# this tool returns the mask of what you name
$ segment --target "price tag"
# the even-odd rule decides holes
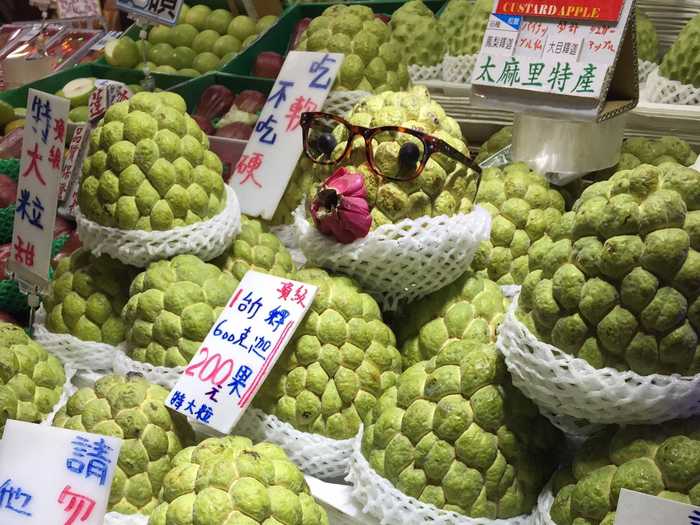
[[[66,156],[61,174],[61,179],[59,184],[58,201],[61,202],[65,201],[68,192],[77,167],[79,167],[81,163],[78,162],[85,150],[85,147],[88,142],[90,133],[90,128],[88,124],[80,124],[75,129],[69,147],[67,156]]]
[[[5,426],[3,438],[0,444],[0,523],[6,525],[102,525],[107,507],[111,485],[115,472],[122,439],[12,420],[8,420]]]
[[[120,82],[108,80],[103,80],[100,82],[96,82],[96,87],[91,93],[88,101],[89,115],[89,120],[92,122],[102,117],[106,111],[108,107],[118,102],[129,99],[132,95],[130,91],[126,85]]]
[[[137,17],[143,17],[154,23],[172,26],[176,24],[184,0],[117,0],[117,9],[128,12]]]
[[[260,114],[252,135],[229,181],[237,195],[244,214],[271,219],[284,193],[303,148],[301,127],[299,122],[301,113],[321,110],[343,61],[343,54],[293,51],[288,54],[270,95]]]
[[[101,16],[99,0],[55,0],[59,18],[67,18],[93,16]]]
[[[615,516],[615,525],[700,525],[700,507],[686,504],[633,491],[622,489],[620,495]]]
[[[18,183],[16,210],[14,220],[11,256],[8,262],[8,267],[20,281],[43,289],[48,283],[48,276],[57,204],[57,195],[62,169],[69,104],[67,99],[29,88]]]
[[[166,400],[165,405],[199,422],[225,434],[229,433],[250,403],[291,338],[311,305],[317,290],[316,286],[249,270],[244,276],[235,292]]]
[[[531,17],[556,18],[571,20],[585,20],[601,22],[615,22],[619,21],[623,0],[588,0],[584,2],[580,0],[498,0],[495,11],[497,14],[508,15],[517,15]]]

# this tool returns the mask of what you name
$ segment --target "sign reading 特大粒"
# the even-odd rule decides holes
[[[61,177],[69,103],[67,99],[29,88],[18,183],[11,252],[7,267],[21,283],[42,289],[47,285],[56,212],[59,181]]]
[[[143,17],[154,23],[167,25],[171,26],[176,24],[184,0],[117,0],[117,8],[132,14],[136,17]]]
[[[0,524],[8,525],[102,525],[107,507],[112,481],[115,473],[122,440],[118,438],[12,420],[7,420],[0,448]]]
[[[615,516],[615,525],[700,525],[700,507],[625,489],[621,489]]]
[[[483,100],[519,111],[531,111],[537,108],[542,109],[547,113],[578,112],[578,116],[597,119],[632,108],[638,99],[637,66],[633,42],[635,26],[631,14],[632,0],[602,1],[591,2],[584,8],[578,9],[568,0],[495,0],[495,11],[490,17],[479,54],[472,75],[473,94],[476,101]],[[542,94],[559,96],[542,98]]]
[[[165,401],[165,405],[196,421],[223,433],[229,433],[249,405],[310,307],[317,290],[316,286],[249,270],[244,276],[232,297]]]
[[[287,186],[303,147],[300,120],[301,113],[321,110],[343,61],[343,54],[293,51],[288,54],[280,72],[243,153],[232,174],[229,183],[236,192],[243,214],[271,219]]]

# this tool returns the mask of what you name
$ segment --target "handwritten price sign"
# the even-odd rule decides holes
[[[625,489],[621,489],[620,495],[616,512],[615,525],[696,525],[700,524],[700,507],[694,506]]]
[[[316,286],[249,270],[245,275],[232,297],[166,400],[167,406],[222,433],[229,433],[241,417],[291,338],[310,306],[317,291]]]
[[[5,427],[0,452],[0,524],[9,525],[102,525],[107,507],[109,494],[123,440],[117,438],[17,421],[8,419]]]

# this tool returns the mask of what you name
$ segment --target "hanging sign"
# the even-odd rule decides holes
[[[317,286],[248,270],[228,303],[166,400],[165,405],[192,419],[228,435],[243,414],[293,335],[311,305],[317,290]]]
[[[343,54],[293,51],[288,54],[269,97],[261,112],[253,133],[229,181],[236,193],[243,213],[247,215],[271,219],[284,193],[303,148],[302,130],[299,122],[301,113],[321,110],[343,61]]]
[[[117,9],[127,12],[136,17],[143,17],[154,23],[172,26],[176,24],[184,0],[117,0]]]
[[[55,0],[59,18],[68,18],[94,16],[101,16],[100,5],[99,0]]]
[[[621,489],[615,516],[615,525],[700,525],[700,507],[625,489]]]
[[[120,82],[109,80],[102,80],[96,83],[96,87],[91,93],[88,101],[89,117],[88,117],[91,122],[102,117],[106,111],[108,107],[118,102],[129,99],[132,95],[130,91],[126,85]]]

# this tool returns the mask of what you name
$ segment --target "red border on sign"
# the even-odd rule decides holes
[[[580,20],[600,22],[617,22],[621,15],[623,0],[499,0],[496,9],[497,14],[522,16],[529,17],[552,18],[566,20]]]

